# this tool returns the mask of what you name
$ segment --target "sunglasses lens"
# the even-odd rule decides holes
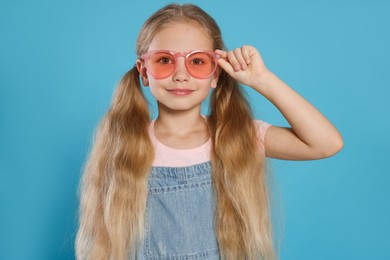
[[[152,54],[151,54],[147,60],[146,66],[150,73],[157,79],[161,79],[169,76],[175,69],[175,58],[170,53],[162,52],[156,52]]]
[[[211,75],[215,70],[217,64],[216,63],[214,58],[211,53],[203,52],[195,52],[188,57],[186,63],[188,71],[193,77],[202,79],[210,77]]]
[[[168,52],[162,51],[152,52],[145,61],[146,63],[145,65],[149,72],[154,78],[158,79],[162,79],[172,75],[176,68],[175,59],[174,55]],[[196,78],[203,79],[210,77],[215,70],[217,66],[217,64],[212,53],[205,52],[199,51],[200,52],[195,52],[189,55],[186,60],[186,67],[190,75]]]

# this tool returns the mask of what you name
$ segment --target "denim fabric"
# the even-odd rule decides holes
[[[149,181],[149,188],[145,218],[145,240],[139,255],[139,259],[163,259],[167,260],[192,259],[205,259],[214,260],[219,259],[219,252],[216,237],[214,230],[213,218],[215,206],[211,181],[211,165],[209,161],[208,162],[186,167],[153,167],[150,174]]]

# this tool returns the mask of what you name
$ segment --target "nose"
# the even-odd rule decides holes
[[[185,58],[183,57],[178,57],[176,60],[176,66],[175,71],[173,75],[173,81],[180,81],[180,82],[184,81],[188,81],[190,77],[185,65]]]

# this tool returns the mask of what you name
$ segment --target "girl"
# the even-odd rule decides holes
[[[252,45],[225,51],[219,27],[212,18],[197,6],[171,4],[159,10],[146,21],[138,37],[136,66],[124,76],[114,96],[111,107],[101,122],[82,180],[80,210],[80,224],[76,241],[77,259],[276,259],[273,247],[266,174],[264,170],[265,157],[293,160],[305,160],[325,158],[337,153],[343,146],[342,138],[334,126],[308,102],[266,68],[258,51]],[[252,118],[249,106],[242,93],[239,83],[249,86],[272,102],[290,123],[291,128],[276,127]],[[148,107],[140,86],[140,79],[150,90],[157,101],[159,114],[155,121],[150,120]],[[213,88],[210,100],[210,113],[207,117],[200,114],[200,105],[209,92]]]

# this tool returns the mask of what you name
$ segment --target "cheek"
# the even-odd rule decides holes
[[[148,73],[149,87],[151,88],[155,88],[159,87],[159,86],[164,84],[163,81],[164,80],[158,80],[154,78],[150,75]]]
[[[167,81],[165,79],[161,80],[157,80],[152,77],[149,77],[149,86],[150,92],[154,95],[152,96],[157,96],[161,94],[167,90],[164,89],[168,88],[165,86],[169,86],[169,82],[165,82]]]
[[[209,90],[209,89],[213,87],[214,83],[214,78],[212,78],[204,80],[204,82],[202,82],[202,88],[205,89]]]
[[[202,83],[202,85],[198,88],[202,94],[202,97],[205,98],[206,98],[208,94],[209,94],[212,89],[212,80],[206,80],[206,81]]]

